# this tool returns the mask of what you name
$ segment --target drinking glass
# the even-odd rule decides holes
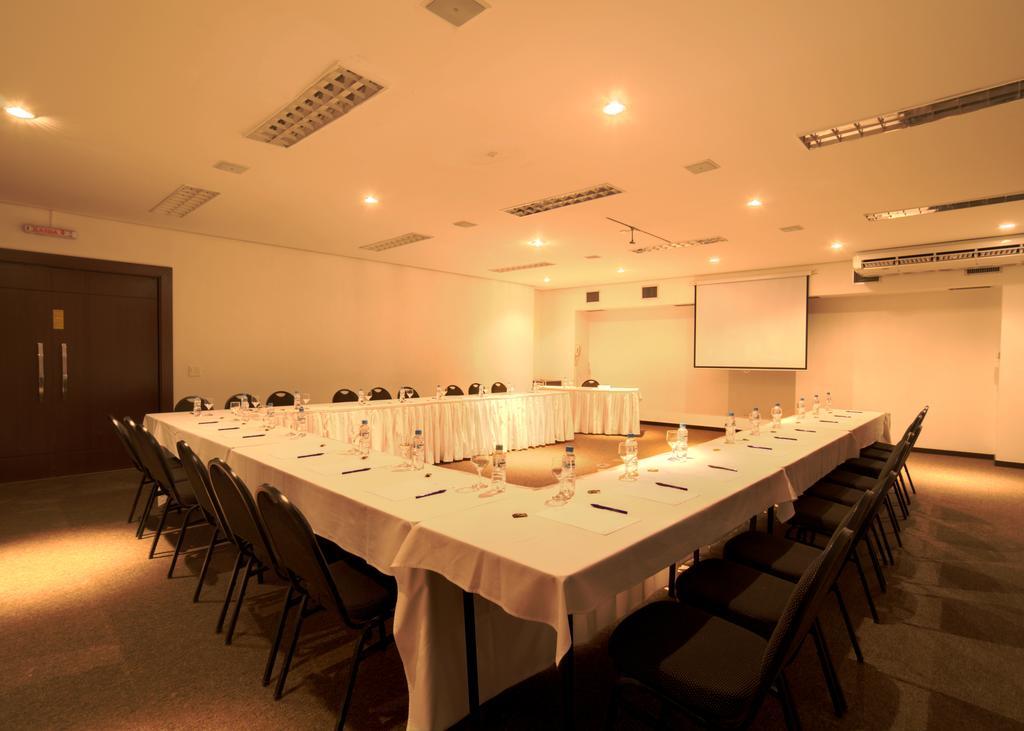
[[[237,421],[240,411],[241,405],[240,401],[235,400],[229,402],[229,410],[234,416]]]
[[[669,459],[672,461],[679,461],[678,453],[679,435],[679,429],[670,429],[666,431],[666,443],[670,446],[672,454]]]
[[[406,436],[403,436],[399,445],[399,455],[402,460],[401,464],[395,469],[402,471],[409,470],[412,468],[412,447],[410,439]]]
[[[203,407],[209,411],[211,411],[215,408],[213,403],[211,402],[202,402]]]
[[[471,461],[476,468],[478,480],[477,489],[482,489],[488,486],[483,480],[482,471],[490,462],[490,456],[485,454],[479,454],[472,457]]]
[[[304,406],[308,406],[310,399],[310,395],[308,392],[304,392],[299,395]]]

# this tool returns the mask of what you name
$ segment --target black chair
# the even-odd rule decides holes
[[[257,493],[257,502],[282,567],[290,578],[289,596],[284,609],[289,612],[292,594],[299,598],[299,613],[289,647],[282,666],[274,697],[280,698],[300,635],[304,618],[320,610],[326,610],[336,615],[346,627],[361,632],[352,657],[352,667],[336,727],[342,730],[347,717],[360,663],[369,652],[387,647],[394,637],[386,634],[385,622],[393,616],[397,597],[397,587],[393,578],[382,574],[357,557],[343,552],[339,559],[329,563],[317,538],[302,513],[276,488],[264,484]],[[366,645],[374,629],[379,629],[379,639],[371,645]]]
[[[232,401],[236,401],[240,402],[245,401],[250,408],[254,406],[253,398],[251,394],[245,393],[239,393],[229,397],[226,401],[224,408],[229,409]]]
[[[480,393],[481,384],[475,382],[469,385],[467,393],[470,395],[476,395]]]
[[[663,707],[672,707],[703,726],[715,728],[742,728],[750,724],[768,693],[774,693],[782,703],[787,729],[799,729],[799,719],[785,671],[814,625],[824,596],[833,584],[854,534],[845,528],[838,531],[824,551],[819,554],[792,591],[769,638],[689,604],[670,600],[650,603],[625,619],[612,633],[608,649],[620,678],[613,689],[607,727],[613,725],[624,685],[643,687],[662,701]]]
[[[581,387],[591,388],[595,388],[599,386],[599,382],[593,379],[586,379],[581,385]]]
[[[404,389],[406,393],[406,398],[420,398],[420,396],[417,391],[417,390],[410,386],[402,386],[400,390]]]
[[[201,409],[209,409],[212,404],[208,399],[197,395],[190,395],[184,397],[177,402],[173,410],[175,412],[189,412],[193,411],[195,399],[199,399],[201,403]]]
[[[293,393],[284,391],[275,391],[267,397],[265,402],[267,406],[291,406],[295,405],[295,397]]]
[[[145,505],[141,513],[136,532],[137,538],[142,538],[153,507],[156,503],[157,498],[165,493],[161,486],[150,473],[149,467],[143,459],[143,448],[140,444],[138,434],[139,426],[131,417],[125,416],[121,421],[123,428],[122,434],[127,437],[129,444],[134,451],[145,473],[146,481],[150,486],[150,491]],[[187,477],[183,472],[176,456],[160,446],[164,459],[170,467],[172,478],[175,483],[187,482]]]
[[[231,543],[230,531],[212,491],[209,474],[206,466],[185,440],[179,440],[176,446],[183,469],[189,480],[204,518],[213,529],[209,545],[205,555],[193,597],[193,603],[198,602],[215,547]]]
[[[861,456],[869,456],[882,459],[895,448],[896,445],[883,442],[877,442],[864,448],[861,452]],[[930,408],[926,405],[915,419],[911,426],[916,425],[917,436],[919,436],[924,420]],[[910,491],[916,494],[916,487],[913,481],[907,462],[905,460],[903,471],[909,484]],[[916,441],[916,436],[911,444],[912,449]],[[912,430],[908,427],[907,434]],[[909,495],[907,495],[907,500],[909,503]]]
[[[447,386],[445,393],[446,396],[460,396],[465,395],[463,391],[458,385],[452,384]]]
[[[132,465],[140,474],[140,481],[132,505],[127,522],[131,523],[138,505],[142,492],[146,485],[153,482],[141,460],[136,450],[135,446],[125,425],[118,419],[112,415],[108,415],[119,438]]]
[[[354,402],[358,401],[358,394],[346,388],[342,388],[335,392],[332,398],[332,403],[349,402]]]
[[[496,382],[492,384],[490,391],[492,393],[506,393],[508,389],[506,385],[501,382]]]
[[[160,538],[166,525],[168,514],[172,511],[180,514],[184,513],[179,527],[171,562],[167,573],[168,579],[172,576],[188,528],[197,524],[190,524],[189,520],[199,507],[196,496],[189,487],[187,478],[176,482],[174,473],[163,449],[152,435],[144,426],[136,425],[136,445],[141,458],[166,500],[149,552],[149,558],[153,558]],[[201,522],[206,522],[204,517]]]
[[[391,393],[381,387],[375,387],[370,390],[369,401],[382,400],[388,400],[392,399]]]

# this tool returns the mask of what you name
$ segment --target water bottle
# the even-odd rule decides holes
[[[832,411],[832,397],[830,392],[826,392],[825,400],[825,404],[826,412],[831,413]]]
[[[782,409],[780,403],[776,402],[771,411],[772,425],[773,423],[773,429],[778,429],[781,425],[782,413]]]
[[[293,403],[297,412],[301,403],[301,397],[299,392],[293,392]]]
[[[443,391],[441,385],[437,384],[435,388],[435,399],[440,400],[443,395]]]
[[[735,416],[733,411],[729,411],[728,414],[725,426],[725,443],[730,444],[735,443],[736,429],[736,423]]]
[[[499,491],[503,491],[506,483],[506,455],[502,445],[497,444],[492,459],[492,465],[491,486]]]
[[[370,451],[370,430],[367,419],[362,419],[357,436],[356,445],[358,453],[364,457],[368,456]]]
[[[812,408],[812,413],[815,418],[819,417],[821,404],[819,396],[816,392],[813,397]]]
[[[571,445],[567,445],[562,460],[562,470],[560,476],[561,485],[560,492],[567,497],[573,497],[575,490],[575,458],[574,447]]]
[[[681,422],[679,425],[678,434],[678,440],[676,446],[676,455],[679,459],[685,458],[688,450],[688,432],[685,424]]]
[[[365,394],[363,390],[362,389],[358,389],[357,394],[357,400],[359,404],[365,403]]]
[[[761,419],[759,410],[757,406],[755,406],[750,414],[751,430],[751,434],[755,436],[760,435],[760,419]]]
[[[193,399],[193,403],[192,414],[197,417],[201,414],[201,398],[197,397]]]
[[[635,435],[631,433],[627,435],[626,443],[627,447],[627,474],[631,480],[639,478],[638,461],[638,446]]]
[[[801,396],[798,401],[796,411],[796,420],[802,420],[806,411],[805,397]]]
[[[414,470],[422,470],[424,467],[424,457],[425,447],[421,429],[415,429],[414,436],[412,442],[412,465]]]
[[[297,427],[299,431],[306,431],[306,419],[305,406],[299,400],[296,406],[297,412],[296,417]]]

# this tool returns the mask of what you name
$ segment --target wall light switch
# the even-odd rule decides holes
[[[197,377],[201,376],[201,370],[199,366],[193,366],[189,365],[188,368],[188,377]]]

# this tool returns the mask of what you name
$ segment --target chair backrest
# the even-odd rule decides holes
[[[219,527],[226,536],[230,538],[230,531],[211,487],[209,473],[203,461],[198,457],[185,440],[179,440],[176,445],[180,461],[198,502],[206,517],[209,521]]]
[[[239,393],[231,396],[226,400],[224,408],[226,409],[230,408],[230,404],[232,401],[236,401],[240,402],[245,401],[249,407],[253,407],[253,397],[247,393]]]
[[[404,389],[406,393],[406,398],[421,398],[417,391],[413,387],[409,386],[402,386],[401,389]]]
[[[291,575],[294,580],[301,584],[308,594],[321,605],[337,611],[346,625],[354,628],[358,626],[349,616],[340,592],[316,540],[315,534],[303,514],[278,489],[264,483],[259,490],[257,496],[258,509],[266,527],[278,558],[280,567]]]
[[[133,430],[137,452],[150,477],[170,496],[178,502],[182,502],[179,487],[174,481],[172,469],[162,448],[150,432],[143,426],[135,423],[129,417],[125,417],[125,426]]]
[[[390,393],[385,389],[381,387],[375,387],[370,390],[369,400],[390,400],[392,397]]]
[[[241,547],[248,545],[259,560],[269,566],[278,566],[266,530],[249,489],[227,464],[217,457],[209,462],[209,473],[214,496],[221,508],[222,513],[231,533],[230,538]]]
[[[501,382],[494,382],[490,388],[491,393],[506,393],[507,389],[506,385]]]
[[[268,396],[265,402],[267,406],[293,406],[295,403],[295,398],[293,393],[279,390],[274,392]]]
[[[458,385],[452,384],[447,386],[445,393],[448,396],[452,396],[459,395],[457,396],[465,395],[463,391]]]
[[[150,479],[147,471],[138,453],[134,442],[125,424],[112,415],[108,415],[123,446],[134,468]]]
[[[599,382],[594,379],[586,379],[580,386],[590,388],[595,388],[599,386]]]
[[[346,388],[343,388],[336,391],[332,398],[332,403],[347,402],[353,402],[358,401],[358,394]]]
[[[468,394],[473,395],[479,394],[481,386],[481,384],[475,382],[470,384],[468,388]]]
[[[190,395],[182,398],[174,405],[174,412],[189,412],[193,411],[193,405],[195,400],[198,399],[201,403],[201,409],[207,409],[212,403],[207,399],[198,395]]]

